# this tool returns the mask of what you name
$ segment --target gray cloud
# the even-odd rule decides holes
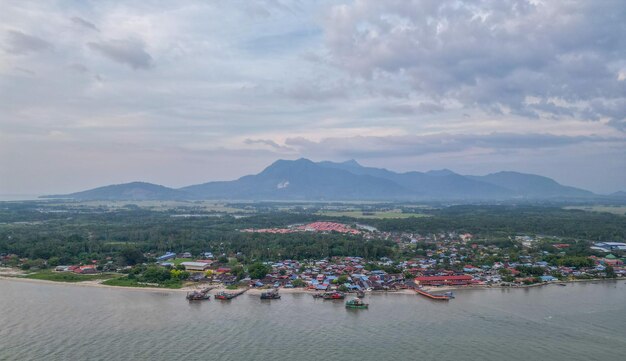
[[[89,72],[88,68],[85,65],[78,63],[73,63],[68,66],[68,68],[78,73],[84,74]]]
[[[263,139],[247,139],[243,142],[248,145],[259,144],[268,146],[271,148],[275,150],[292,152],[294,149],[289,147],[280,145],[274,141],[273,140]]]
[[[18,54],[24,54],[43,51],[52,48],[51,44],[45,40],[38,37],[32,35],[26,34],[20,31],[8,30],[7,33],[7,45],[6,49],[9,53]]]
[[[88,43],[89,48],[93,49],[108,58],[119,63],[127,65],[134,69],[150,69],[153,65],[153,61],[152,57],[145,49],[145,44],[141,41],[133,39],[129,39],[127,40],[112,40]]]
[[[571,184],[601,190],[622,190],[626,181],[626,144],[610,137],[624,136],[626,107],[626,74],[623,1],[536,1],[539,5],[507,0],[448,2],[423,0],[269,1],[242,6],[242,2],[201,2],[184,0],[173,2],[152,1],[104,2],[2,2],[0,53],[0,188],[7,193],[29,193],[36,190],[56,193],[127,180],[123,177],[182,185],[255,173],[277,158],[308,156],[317,160],[358,158],[375,165],[407,170],[449,167],[474,173],[507,169],[547,174],[556,172]]]
[[[421,114],[433,114],[442,112],[446,109],[441,105],[436,103],[428,102],[423,102],[416,105],[416,106],[408,104],[397,104],[384,106],[382,110],[392,113],[404,115]]]
[[[100,32],[99,28],[94,24],[80,17],[76,16],[70,19],[73,23],[81,27],[99,32]]]
[[[626,3],[622,1],[602,1],[538,2],[523,0],[481,1],[455,3],[436,1],[360,1],[335,7],[327,17],[325,39],[333,64],[359,77],[376,79],[379,74],[396,74],[406,78],[416,93],[436,99],[452,99],[467,108],[479,107],[495,114],[512,113],[528,117],[553,116],[578,116],[590,119],[609,118],[613,124],[623,124],[626,112],[617,113],[610,110],[626,100],[626,81],[618,79],[618,72],[623,71],[626,46]],[[528,97],[537,98],[529,103]]]

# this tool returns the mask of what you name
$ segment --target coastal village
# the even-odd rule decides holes
[[[403,232],[380,232],[367,226],[342,224],[333,222],[316,222],[283,228],[261,229],[245,229],[240,232],[279,233],[308,232],[362,234],[364,241],[375,237],[395,241],[401,250],[413,257],[399,261],[384,257],[376,260],[367,260],[361,257],[333,257],[320,259],[300,260],[285,259],[273,262],[263,262],[265,271],[256,277],[245,271],[238,261],[243,255],[214,254],[211,250],[199,254],[167,252],[163,254],[146,254],[147,259],[153,260],[152,264],[183,277],[186,286],[194,288],[207,286],[225,288],[296,289],[322,293],[335,292],[347,293],[409,291],[426,292],[456,288],[487,287],[517,287],[555,283],[563,285],[565,281],[625,277],[626,273],[625,260],[626,244],[617,242],[590,243],[590,249],[595,255],[566,259],[563,264],[546,261],[552,256],[562,256],[571,243],[551,242],[548,247],[537,247],[539,238],[521,235],[510,241],[515,247],[503,248],[497,244],[478,240],[471,234],[451,232],[425,235]],[[95,260],[89,264],[55,266],[53,271],[89,275],[109,271],[128,273],[131,267],[119,268],[115,267],[112,260],[102,263]],[[15,260],[13,255],[0,255],[0,263],[6,265],[17,265],[28,260]]]

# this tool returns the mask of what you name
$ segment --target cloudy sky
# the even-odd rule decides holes
[[[114,183],[142,180],[176,187],[256,173],[276,159],[344,160],[354,158],[363,164],[401,171],[449,168],[464,174],[484,174],[506,169],[547,175],[562,183],[605,193],[626,189],[626,1],[411,1],[407,0],[363,1],[48,1],[0,0],[0,193],[27,194],[69,192]]]

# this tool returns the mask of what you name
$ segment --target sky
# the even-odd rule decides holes
[[[565,184],[603,193],[626,190],[626,1],[413,1],[409,0],[361,1],[154,1],[50,1],[0,0],[0,194],[45,194],[71,192],[106,185],[140,180],[176,187],[255,174],[277,159],[356,160],[365,165],[401,171],[449,168],[461,174],[481,175],[504,170],[541,174]]]

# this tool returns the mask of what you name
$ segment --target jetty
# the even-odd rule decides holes
[[[448,295],[434,294],[431,293],[418,288],[415,289],[415,290],[417,294],[421,295],[434,300],[445,301],[449,301],[452,297]]]

